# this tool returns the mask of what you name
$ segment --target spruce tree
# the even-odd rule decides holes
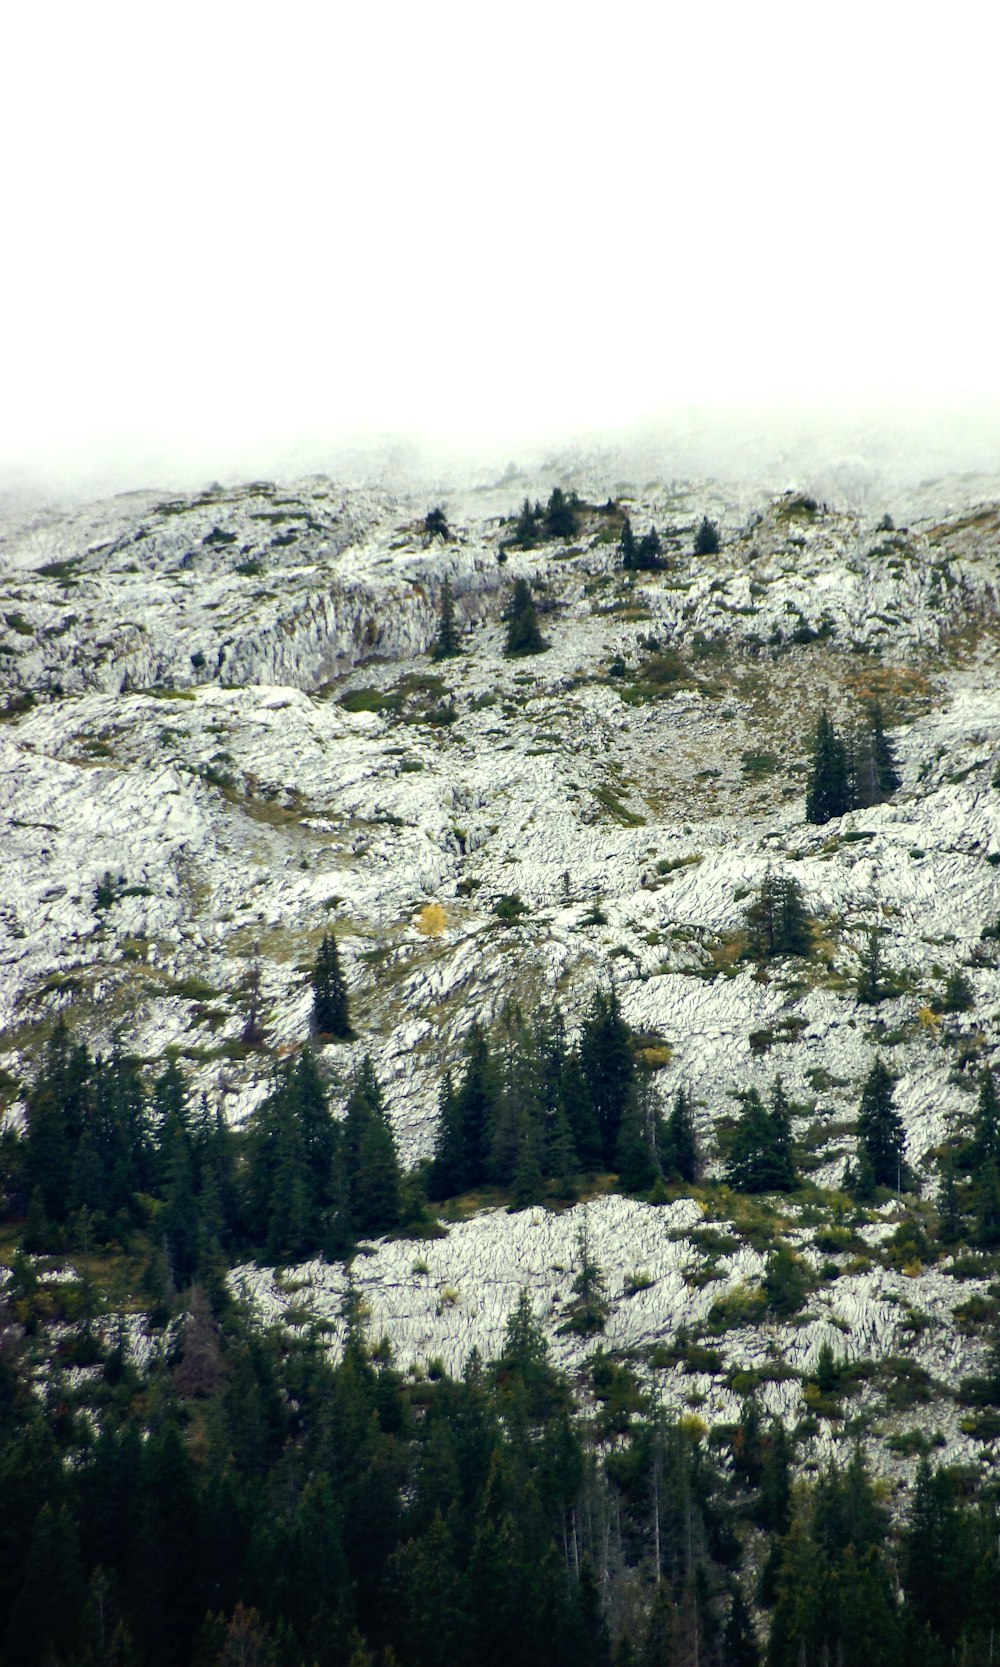
[[[645,1191],[652,1187],[659,1177],[654,1134],[656,1118],[648,1083],[635,1083],[627,1099],[619,1123],[614,1156],[614,1164],[622,1187],[628,1191]]]
[[[398,1225],[401,1215],[400,1171],[395,1144],[382,1093],[370,1056],[366,1056],[352,1077],[343,1129],[343,1141],[349,1225],[352,1235],[369,1235],[388,1232]]]
[[[812,940],[811,925],[805,908],[801,886],[795,877],[778,874],[768,867],[756,897],[746,909],[748,951],[757,961],[785,955],[808,955]]]
[[[589,1097],[600,1130],[603,1163],[607,1169],[614,1167],[619,1128],[635,1089],[636,1069],[629,1028],[621,1014],[617,993],[613,988],[607,995],[600,991],[595,992],[591,1008],[582,1028],[580,1043],[580,1058]]]
[[[655,526],[652,526],[643,536],[639,542],[635,557],[634,565],[639,568],[646,569],[656,569],[661,566],[662,544]]]
[[[547,535],[551,539],[565,540],[572,538],[576,531],[577,525],[575,502],[575,494],[569,498],[557,484],[552,490],[545,512],[544,522]]]
[[[314,995],[312,1015],[314,1029],[319,1035],[335,1041],[353,1040],[354,1032],[350,1024],[347,988],[341,967],[335,935],[331,932],[324,934],[311,976]]]
[[[532,549],[538,541],[538,524],[541,514],[540,504],[532,507],[529,497],[525,497],[520,513],[515,524],[512,544],[524,550]]]
[[[881,937],[878,927],[872,927],[869,932],[865,949],[862,958],[857,987],[857,1000],[866,1005],[876,1005],[882,1001],[887,993],[884,983],[884,972],[881,948]]]
[[[751,1088],[741,1095],[742,1111],[733,1135],[726,1171],[727,1182],[738,1190],[751,1193],[794,1189],[796,1181],[791,1152],[788,1108],[779,1079],[775,1085],[771,1110],[766,1108],[756,1089]]]
[[[694,553],[699,556],[704,556],[718,553],[720,546],[720,539],[717,524],[711,521],[705,516],[702,520],[695,535],[694,546]]]
[[[873,1066],[863,1088],[857,1123],[859,1156],[863,1155],[870,1165],[875,1185],[897,1188],[901,1185],[905,1140],[904,1129],[893,1099],[894,1080],[879,1055]]]
[[[424,531],[427,538],[441,537],[443,541],[448,541],[451,536],[445,513],[439,504],[431,509],[426,515],[424,521]]]
[[[446,576],[441,587],[439,620],[437,632],[431,650],[431,658],[436,661],[459,655],[461,651],[461,639],[456,620],[454,598],[450,581]]]
[[[514,583],[511,594],[503,616],[507,625],[504,653],[509,657],[527,656],[542,652],[547,646],[540,631],[530,585],[525,578],[517,578]]]
[[[901,785],[893,748],[884,728],[881,704],[876,699],[870,703],[868,716],[877,783],[881,799],[890,797]]]
[[[813,738],[810,769],[806,792],[806,819],[815,824],[824,824],[832,818],[844,814],[851,806],[847,753],[843,740],[839,737],[825,709],[818,718]]]
[[[980,1074],[977,1104],[973,1122],[973,1134],[970,1156],[974,1166],[981,1165],[990,1159],[1000,1160],[1000,1104],[994,1072],[988,1065],[984,1065]]]
[[[569,1305],[569,1319],[563,1330],[587,1336],[603,1331],[609,1310],[604,1275],[590,1248],[588,1215],[584,1208],[582,1221],[577,1233],[577,1256],[579,1267],[572,1283],[573,1300]]]
[[[627,570],[631,570],[637,566],[637,546],[630,519],[626,516],[623,525],[618,548],[618,553],[621,560],[622,567]]]
[[[688,1183],[694,1183],[698,1178],[700,1167],[698,1148],[692,1115],[690,1097],[682,1086],[677,1092],[667,1124],[667,1151],[664,1156],[664,1169]]]

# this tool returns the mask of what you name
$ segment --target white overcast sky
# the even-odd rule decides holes
[[[275,3],[50,0],[7,7],[0,37],[2,387],[0,391],[0,469],[101,454],[198,456],[205,464],[296,437],[389,432],[479,442],[630,426],[690,398],[728,402],[903,399],[1000,394],[997,64],[1000,60],[1000,6],[993,0],[922,6],[877,0],[563,4],[552,0]]]

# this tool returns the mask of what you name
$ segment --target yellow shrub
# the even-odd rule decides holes
[[[426,935],[433,936],[440,935],[446,928],[446,916],[443,907],[437,903],[430,903],[423,908],[417,918],[416,924],[417,930]]]

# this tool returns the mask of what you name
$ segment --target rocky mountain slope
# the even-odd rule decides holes
[[[121,1033],[150,1061],[174,1047],[199,1086],[242,1122],[267,1092],[270,1058],[241,1046],[247,972],[259,960],[269,1050],[290,1051],[309,1031],[309,969],[324,931],[336,928],[359,1040],[322,1053],[334,1080],[371,1052],[408,1162],[431,1153],[440,1083],[474,1017],[491,1024],[511,997],[531,1012],[559,1001],[572,1027],[596,989],[613,981],[629,1024],[656,1039],[662,1102],[690,1089],[710,1176],[721,1172],[714,1144],[740,1089],[785,1081],[812,1196],[757,1205],[715,1189],[659,1206],[608,1194],[564,1212],[480,1210],[426,1246],[390,1240],[355,1261],[355,1283],[404,1367],[494,1351],[520,1288],[527,1285],[563,1362],[580,1367],[595,1341],[560,1333],[583,1215],[613,1303],[602,1346],[630,1351],[666,1399],[714,1422],[731,1418],[751,1383],[767,1408],[807,1427],[813,1455],[860,1432],[882,1465],[904,1465],[916,1424],[969,1462],[992,1462],[994,1445],[953,1396],[960,1379],[980,1368],[995,1271],[988,1257],[914,1259],[891,1243],[899,1222],[933,1212],[941,1147],[968,1126],[978,1065],[997,1059],[1000,973],[992,928],[1000,913],[998,618],[1000,507],[982,503],[899,530],[811,498],[694,482],[642,486],[583,474],[571,482],[590,506],[572,544],[506,551],[510,515],[546,485],[518,477],[444,497],[453,541],[425,539],[422,518],[433,499],[309,480],[159,500],[149,494],[13,522],[0,531],[0,667],[8,713],[0,732],[0,808],[6,864],[0,907],[0,1069],[10,1118],[53,1015],[67,1009],[99,1048]],[[903,782],[890,802],[814,827],[803,815],[809,736],[821,707],[845,722],[871,694],[883,702]],[[879,1051],[890,1061],[919,1194],[853,1213],[840,1187],[863,1081]],[[761,969],[740,954],[747,904],[769,867],[796,876],[818,933],[813,956]],[[344,1270],[313,1265],[287,1273],[240,1275],[267,1312],[338,1325]],[[762,1305],[767,1249],[779,1236],[797,1251],[814,1287],[802,1312],[782,1320]],[[505,659],[501,611],[514,577],[532,581],[549,650],[527,659]],[[664,539],[662,572],[622,572],[610,499]],[[873,1009],[855,999],[861,953],[876,925],[895,992]],[[817,1413],[816,1364],[824,1342],[856,1370],[851,1397]],[[427,659],[446,577],[457,600],[463,655],[437,664]],[[970,1010],[941,1013],[945,978],[961,966],[974,993]],[[692,533],[704,513],[721,523],[722,551],[695,557]]]

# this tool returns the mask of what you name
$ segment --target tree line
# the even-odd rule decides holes
[[[26,1345],[8,1328],[0,1364],[0,1665],[10,1667],[501,1667],[513,1659],[533,1667],[776,1667],[935,1667],[986,1661],[1000,1616],[1000,1515],[995,1482],[921,1461],[907,1510],[893,1523],[859,1452],[807,1484],[794,1482],[794,1438],[749,1395],[736,1422],[707,1434],[697,1418],[668,1416],[632,1367],[597,1350],[589,1366],[590,1412],[575,1412],[569,1383],[553,1366],[526,1291],[511,1310],[496,1360],[471,1354],[461,1375],[403,1376],[386,1345],[370,1346],[354,1289],[347,1289],[341,1357],[332,1362],[318,1335],[292,1336],[254,1325],[236,1302],[193,1292],[174,1346],[140,1373],[116,1341],[98,1348],[87,1406],[56,1372],[38,1394]],[[23,1276],[12,1300],[24,1311]]]

